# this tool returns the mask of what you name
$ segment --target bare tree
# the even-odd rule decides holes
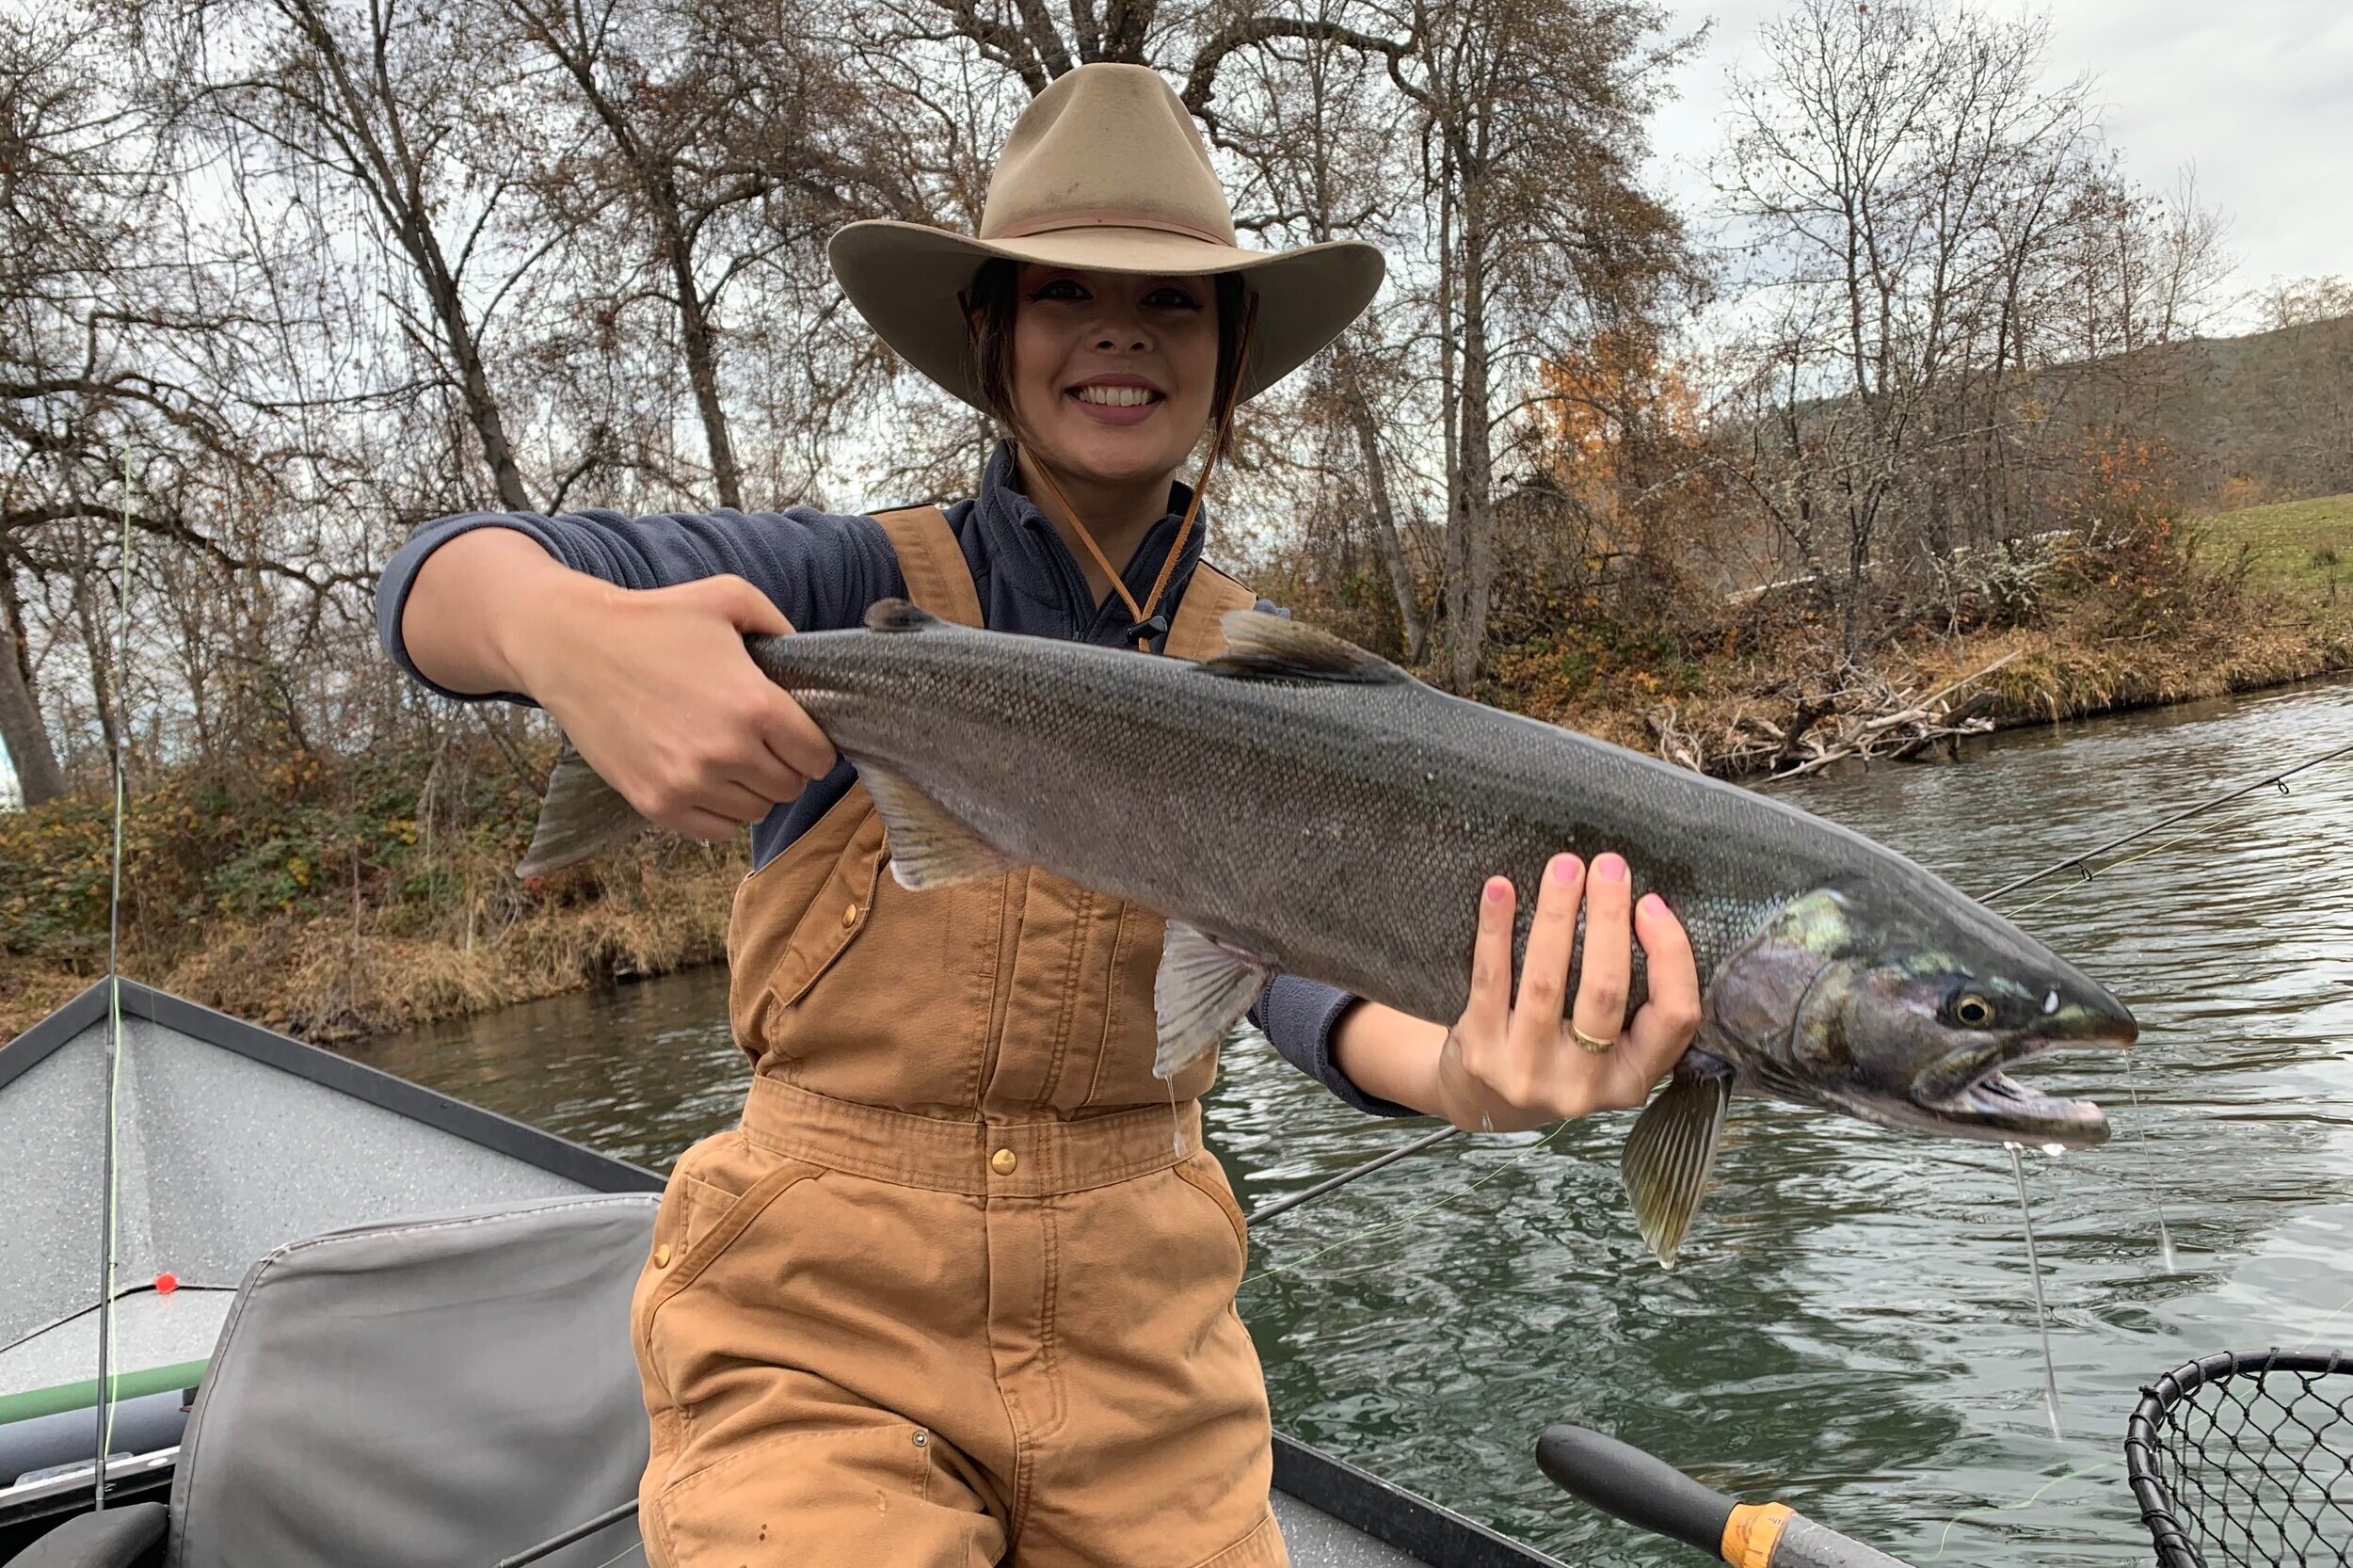
[[[2056,389],[2041,375],[2056,357],[2161,340],[2185,329],[2216,272],[2219,226],[2189,189],[2153,210],[2101,158],[2085,81],[2043,86],[2048,27],[1917,0],[1802,0],[1762,29],[1763,69],[1735,79],[1735,136],[1719,168],[1719,186],[1756,261],[1740,417],[1749,433],[1730,470],[1803,566],[1834,588],[1846,649],[1867,636],[1868,581],[2009,528],[2016,504],[2007,473]]]
[[[486,45],[480,14],[465,4],[433,5],[412,0],[160,0],[154,23],[179,24],[178,79],[166,84],[174,112],[208,118],[226,139],[258,138],[277,158],[259,173],[295,194],[323,174],[361,203],[385,244],[405,262],[408,287],[397,299],[408,339],[454,390],[499,504],[517,510],[533,504],[483,336],[487,326],[552,244],[524,236],[504,248],[494,224],[517,189],[527,156],[519,127],[502,123],[495,106],[528,90],[500,50]]]
[[[1479,670],[1497,568],[1496,510],[1506,465],[1525,473],[1533,460],[1545,350],[1583,341],[1613,318],[1648,310],[1682,264],[1681,232],[1671,214],[1642,190],[1636,172],[1645,145],[1642,127],[1659,75],[1679,49],[1646,45],[1663,17],[1643,4],[1416,0],[1411,30],[1415,48],[1393,72],[1421,132],[1421,204],[1433,251],[1425,329],[1433,336],[1447,504],[1446,673],[1451,685],[1467,691]]]

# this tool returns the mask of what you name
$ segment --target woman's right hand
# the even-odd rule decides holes
[[[834,766],[835,750],[803,708],[758,669],[743,645],[747,633],[787,634],[794,629],[768,598],[741,577],[722,576],[661,589],[632,591],[568,571],[565,591],[536,598],[537,611],[517,618],[507,655],[525,690],[553,716],[581,756],[640,813],[664,827],[707,841],[722,840],[793,798]]]

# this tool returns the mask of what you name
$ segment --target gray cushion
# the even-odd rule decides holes
[[[627,1324],[630,1296],[649,1243],[656,1196],[629,1194],[543,1199],[498,1208],[338,1231],[278,1248],[247,1273],[189,1422],[172,1493],[171,1568],[484,1568],[631,1498],[647,1459],[648,1435]],[[635,1529],[623,1522],[543,1560],[556,1568],[593,1568],[630,1549]]]

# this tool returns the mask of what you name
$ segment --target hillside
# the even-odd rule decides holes
[[[2129,428],[2137,436],[2162,441],[2178,458],[2183,494],[2195,503],[2263,501],[2353,491],[2353,316],[2235,337],[2195,338],[2054,370],[2045,378],[2054,419],[2067,428]]]

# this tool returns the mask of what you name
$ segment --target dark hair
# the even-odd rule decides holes
[[[993,258],[978,267],[969,289],[963,296],[968,324],[967,361],[969,376],[997,423],[1009,434],[1016,432],[1013,397],[1012,341],[1018,298],[1018,265],[1009,259]],[[1217,371],[1209,424],[1212,427],[1225,414],[1227,400],[1237,385],[1236,365],[1248,302],[1248,289],[1241,274],[1230,272],[1213,275],[1218,334]]]

